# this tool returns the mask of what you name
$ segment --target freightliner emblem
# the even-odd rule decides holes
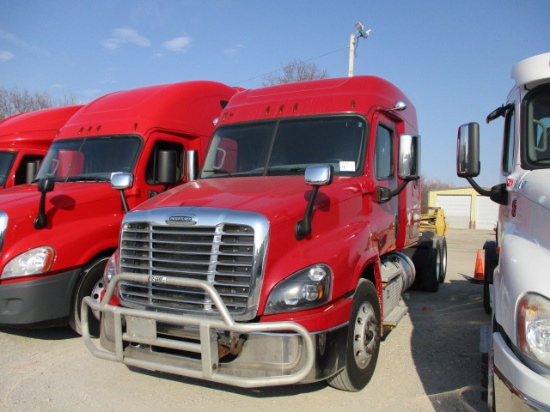
[[[175,216],[171,216],[166,219],[166,223],[172,225],[192,226],[197,224],[197,217],[193,215],[177,215]]]

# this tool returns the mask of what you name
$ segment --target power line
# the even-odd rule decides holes
[[[233,82],[230,84],[240,85],[244,83],[259,79],[271,75],[280,71],[284,68],[280,68],[251,78],[238,82]],[[347,50],[348,46],[342,48],[336,49],[332,51],[304,60],[304,62],[307,62],[325,57],[326,56],[340,52],[343,50]]]

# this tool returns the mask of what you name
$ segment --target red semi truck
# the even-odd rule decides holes
[[[0,190],[33,181],[41,161],[47,152],[54,138],[65,123],[81,106],[68,106],[40,110],[19,114],[3,119],[0,123]]]
[[[102,276],[105,263],[117,247],[120,223],[127,210],[171,187],[185,182],[188,178],[185,168],[187,153],[204,154],[214,128],[214,122],[236,89],[220,83],[207,81],[192,81],[139,88],[105,95],[86,105],[65,124],[52,144],[38,173],[37,184],[24,185],[2,191],[0,195],[0,324],[7,326],[44,326],[70,324],[75,331],[80,332],[80,302],[84,296],[98,297],[102,288]]]
[[[234,96],[223,112],[212,139],[199,179],[157,196],[124,216],[118,250],[110,259],[105,272],[106,294],[100,301],[85,297],[82,307],[83,339],[93,355],[133,366],[244,387],[257,387],[327,380],[334,387],[350,391],[362,390],[374,373],[383,333],[395,326],[407,311],[401,293],[414,284],[435,292],[442,280],[443,239],[430,232],[420,233],[420,146],[415,107],[397,87],[378,77],[362,76],[310,81],[244,91]],[[87,332],[89,309],[101,313],[100,348]]]

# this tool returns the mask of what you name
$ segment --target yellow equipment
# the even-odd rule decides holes
[[[421,215],[421,219],[420,228],[421,231],[430,230],[434,231],[435,234],[439,236],[443,236],[447,233],[448,225],[442,208],[438,207],[429,207],[428,212]]]

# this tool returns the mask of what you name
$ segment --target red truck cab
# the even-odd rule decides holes
[[[70,324],[75,331],[80,332],[80,302],[85,295],[99,299],[102,288],[102,275],[105,263],[117,246],[120,223],[127,210],[167,189],[187,181],[185,161],[187,153],[204,153],[214,127],[214,121],[236,89],[220,83],[208,81],[192,81],[145,87],[108,94],[87,104],[65,124],[52,144],[38,173],[36,184],[5,190],[0,195],[0,324],[10,326],[42,326]]]
[[[83,106],[68,106],[45,109],[14,115],[0,121],[0,189],[9,188],[20,184],[31,183],[34,179],[40,163],[47,152],[53,140],[67,120]]]
[[[401,294],[416,281],[425,289],[435,291],[441,282],[436,238],[420,239],[419,139],[414,105],[395,85],[377,77],[361,76],[346,78],[317,80],[244,91],[234,96],[224,110],[210,144],[199,179],[162,194],[140,205],[124,217],[118,251],[112,257],[103,276],[108,287],[101,303],[85,297],[83,308],[84,342],[95,356],[135,366],[244,387],[280,385],[326,380],[336,388],[351,391],[361,390],[373,376],[383,332],[395,326],[407,310],[401,301]],[[101,313],[101,348],[97,348],[87,332],[87,308]]]

